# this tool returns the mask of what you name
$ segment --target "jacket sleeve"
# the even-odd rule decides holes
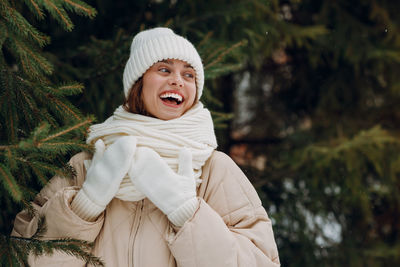
[[[199,194],[199,207],[191,219],[187,221],[177,233],[171,231],[168,237],[170,249],[176,260],[178,267],[195,267],[245,267],[249,266],[256,267],[273,267],[280,266],[277,248],[274,238],[271,222],[254,188],[239,167],[225,154],[221,152],[214,152],[209,168],[203,168],[203,173],[209,177],[205,185],[201,186]]]
[[[30,238],[36,233],[38,225],[38,218],[45,215],[47,231],[42,235],[41,239],[46,240],[57,239],[66,237],[93,242],[96,238],[100,231],[103,223],[103,214],[94,222],[84,221],[71,210],[70,203],[84,181],[85,173],[83,165],[84,159],[90,158],[87,153],[82,152],[72,157],[69,163],[76,171],[76,176],[73,180],[57,176],[53,177],[45,187],[40,192],[32,203],[32,205],[36,211],[36,216],[31,217],[25,209],[18,213],[14,221],[14,227],[10,236]],[[75,257],[56,250],[52,255],[44,255],[36,257],[30,255],[28,261],[31,266],[69,266],[76,267],[85,265],[85,263]]]

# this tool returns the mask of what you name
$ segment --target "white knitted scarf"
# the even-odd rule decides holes
[[[158,153],[176,173],[178,169],[178,157],[180,149],[183,147],[189,148],[193,156],[193,168],[196,180],[198,184],[201,182],[200,176],[201,176],[202,167],[210,156],[213,151],[217,147],[217,143],[214,131],[213,122],[209,111],[199,102],[180,117],[172,120],[162,120],[152,117],[132,113],[128,112],[121,106],[116,109],[113,115],[101,124],[92,125],[89,130],[87,141],[88,144],[94,144],[100,137],[104,142],[106,147],[116,141],[119,137],[128,135],[137,137],[137,147],[147,147],[151,148]],[[128,176],[125,176],[116,197],[126,201],[137,201],[146,197],[135,188]],[[89,167],[90,161],[84,163],[87,169]]]

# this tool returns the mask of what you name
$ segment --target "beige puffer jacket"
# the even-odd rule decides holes
[[[39,213],[46,215],[47,229],[43,239],[52,239],[66,237],[75,238],[95,242],[94,255],[101,257],[106,266],[135,267],[234,267],[238,266],[249,267],[256,267],[280,266],[277,249],[270,220],[255,190],[238,166],[224,153],[215,151],[203,168],[202,177],[203,181],[198,189],[198,208],[193,216],[179,230],[172,225],[164,214],[147,199],[136,202],[130,202],[113,199],[103,214],[94,222],[84,221],[71,210],[70,203],[84,181],[86,172],[82,161],[91,158],[89,154],[82,152],[71,158],[70,163],[75,169],[77,173],[75,180],[56,177],[39,193],[33,204]],[[57,252],[51,256],[29,257],[30,266],[66,266],[70,267],[85,266],[84,262],[61,252]],[[25,210],[16,216],[12,236],[31,237],[37,229],[37,218],[31,218]]]

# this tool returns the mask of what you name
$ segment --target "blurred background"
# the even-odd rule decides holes
[[[357,0],[353,1],[339,0],[285,0],[212,1],[166,0],[133,1],[111,0],[86,0],[98,12],[91,19],[74,13],[69,15],[75,26],[66,32],[54,16],[49,16],[44,20],[38,19],[27,3],[17,5],[22,15],[40,31],[51,37],[51,42],[43,48],[43,55],[55,68],[49,79],[54,84],[75,81],[84,85],[83,92],[67,98],[83,114],[94,114],[98,123],[106,119],[123,100],[122,73],[129,54],[129,45],[134,35],[141,30],[157,26],[168,26],[194,43],[203,58],[206,73],[205,92],[201,100],[210,109],[215,120],[219,149],[230,155],[243,170],[255,187],[272,221],[282,266],[396,266],[400,264],[400,55],[400,1]]]

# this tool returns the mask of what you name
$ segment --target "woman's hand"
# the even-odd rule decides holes
[[[106,149],[103,141],[100,138],[95,144],[95,153],[91,164],[87,172],[86,178],[81,190],[77,194],[71,204],[71,207],[77,215],[86,220],[93,220],[103,211],[107,205],[113,198],[119,189],[121,181],[128,171],[131,166],[136,148],[136,138],[131,136],[125,136],[120,138]]]
[[[129,175],[134,185],[167,216],[172,223],[177,226],[182,226],[189,218],[193,216],[198,204],[196,196],[196,183],[193,172],[192,165],[192,154],[187,148],[182,148],[179,154],[179,169],[177,175],[158,154],[154,150],[145,147],[137,148],[131,169],[129,171]]]

